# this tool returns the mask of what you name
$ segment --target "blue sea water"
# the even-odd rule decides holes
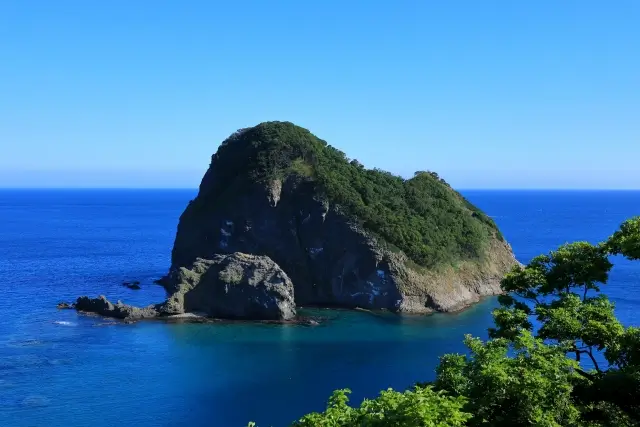
[[[492,297],[461,313],[429,316],[377,316],[360,312],[317,310],[331,320],[318,327],[267,325],[245,323],[204,325],[145,322],[128,325],[54,308],[59,300],[71,301],[80,295],[106,294],[110,299],[143,305],[164,299],[164,291],[152,281],[166,272],[178,218],[194,190],[1,190],[0,195],[0,292],[0,426],[84,426],[105,427],[114,425],[181,426],[244,426],[251,419],[263,426],[281,426],[312,410],[321,410],[332,389],[347,387],[353,390],[352,400],[358,401],[388,387],[403,389],[417,381],[430,380],[441,353],[465,351],[461,342],[465,332],[485,338],[495,301]],[[640,192],[469,191],[464,194],[496,220],[522,263],[567,241],[584,240],[598,242],[610,235],[625,218],[640,214]],[[618,258],[606,291],[617,305],[617,314],[626,325],[640,324],[640,265]],[[143,289],[135,291],[122,287],[122,280],[141,280]]]

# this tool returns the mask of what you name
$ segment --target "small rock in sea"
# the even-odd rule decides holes
[[[70,309],[74,307],[68,303],[64,302],[60,302],[57,304],[57,308],[60,309]]]
[[[139,281],[134,281],[132,282],[123,282],[123,286],[133,290],[137,290],[141,289]]]

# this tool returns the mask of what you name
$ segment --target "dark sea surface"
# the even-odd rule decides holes
[[[101,295],[138,305],[164,300],[164,291],[152,282],[166,272],[179,215],[196,191],[189,190],[0,190],[0,308],[0,426],[191,426],[245,426],[250,419],[262,426],[283,426],[307,412],[321,409],[332,389],[350,387],[354,402],[388,387],[403,389],[418,381],[432,379],[439,354],[465,351],[461,342],[465,333],[485,337],[496,301],[492,297],[459,314],[417,316],[373,315],[359,312],[318,310],[332,320],[318,327],[236,324],[195,325],[148,322],[127,325],[56,308],[58,300],[73,301],[78,295]],[[567,241],[583,240],[598,242],[610,235],[625,218],[640,214],[640,192],[468,191],[463,193],[495,219],[522,263]],[[640,325],[640,264],[616,258],[611,280],[604,290],[616,303],[618,317],[627,325]],[[142,289],[136,292],[120,285],[125,280],[141,280]]]

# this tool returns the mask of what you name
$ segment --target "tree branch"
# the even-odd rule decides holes
[[[590,347],[588,351],[586,350],[580,350],[576,348],[575,353],[576,351],[576,361],[580,361],[579,353],[580,354],[585,354],[589,356],[597,372],[600,373],[602,372],[593,354],[593,352],[591,348]]]
[[[591,348],[590,348],[588,352],[588,354],[592,361],[598,373],[599,373],[603,372],[601,371],[597,362],[593,354],[593,352]]]

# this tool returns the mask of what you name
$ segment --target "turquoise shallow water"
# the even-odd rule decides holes
[[[319,327],[268,325],[244,323],[203,325],[146,323],[126,325],[55,309],[56,301],[74,299],[77,295],[105,293],[107,297],[141,305],[163,299],[163,290],[151,282],[165,272],[179,214],[194,193],[190,191],[0,191],[0,281],[3,291],[3,320],[0,324],[0,426],[101,426],[142,424],[152,426],[241,426],[253,419],[263,426],[282,426],[306,412],[320,409],[334,388],[351,387],[355,401],[388,387],[401,388],[433,377],[433,369],[441,353],[464,351],[461,341],[466,332],[485,337],[495,300],[490,298],[462,313],[427,317],[384,315],[335,310],[310,310],[329,319]],[[597,241],[609,235],[625,217],[640,214],[640,192],[469,192],[468,197],[496,219],[521,262],[571,239]],[[617,313],[626,324],[640,324],[639,266],[619,259],[606,291],[617,304]],[[122,280],[141,280],[142,290],[134,291],[121,287]]]

